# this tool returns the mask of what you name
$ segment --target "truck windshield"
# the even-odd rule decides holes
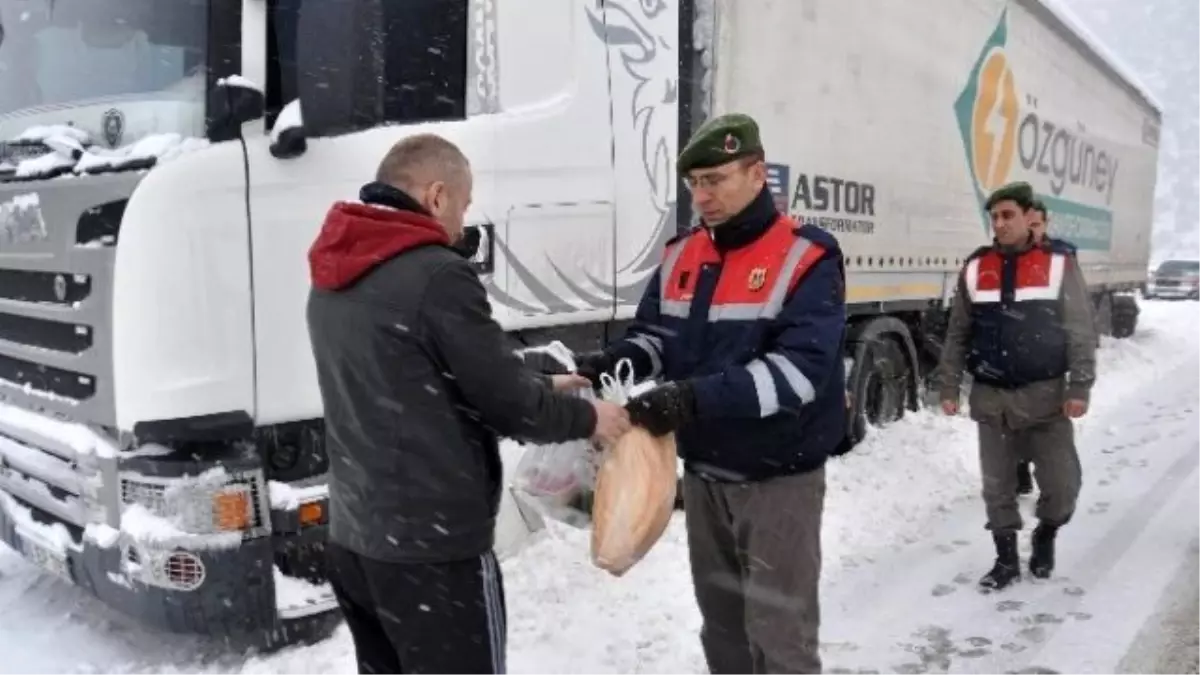
[[[118,107],[125,116],[144,118],[140,127],[197,136],[196,119],[203,119],[207,0],[0,0],[0,118],[17,114],[31,125],[72,122],[87,129],[100,119],[63,119],[64,109],[78,109],[101,104]],[[11,137],[15,124],[5,123],[3,131]],[[139,103],[172,102],[167,108]]]

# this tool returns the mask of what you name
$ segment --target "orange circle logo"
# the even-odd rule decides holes
[[[976,84],[977,90],[972,115],[973,170],[981,191],[990,192],[1007,183],[1014,159],[1017,136],[1018,101],[1014,77],[1004,52],[1000,49],[994,49],[987,57],[979,71]]]

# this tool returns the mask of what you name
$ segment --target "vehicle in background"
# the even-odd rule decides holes
[[[1183,299],[1200,300],[1200,261],[1192,260],[1167,260],[1159,265],[1148,277],[1144,294],[1144,298]]]

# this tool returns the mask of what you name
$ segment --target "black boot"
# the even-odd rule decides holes
[[[1018,465],[1017,479],[1018,477],[1018,486],[1017,491],[1019,495],[1026,495],[1031,494],[1033,490],[1033,486],[1029,462],[1020,462]]]
[[[1035,578],[1044,579],[1049,578],[1053,570],[1055,562],[1055,539],[1058,526],[1041,523],[1035,529],[1032,534],[1032,550],[1029,565],[1030,572]]]
[[[992,533],[997,555],[995,563],[991,571],[982,577],[979,582],[980,587],[987,590],[1002,590],[1021,578],[1020,565],[1017,541],[1017,533],[1013,530]]]

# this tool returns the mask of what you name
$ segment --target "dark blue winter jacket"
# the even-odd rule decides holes
[[[668,243],[662,264],[648,283],[629,333],[609,350],[617,358],[629,357],[639,378],[658,377],[671,381],[686,380],[696,393],[697,417],[676,433],[677,446],[688,470],[721,481],[752,481],[818,469],[845,434],[846,418],[843,349],[845,334],[845,277],[841,251],[835,238],[820,228],[799,225],[777,211],[766,189],[741,215],[711,230],[700,226]]]

